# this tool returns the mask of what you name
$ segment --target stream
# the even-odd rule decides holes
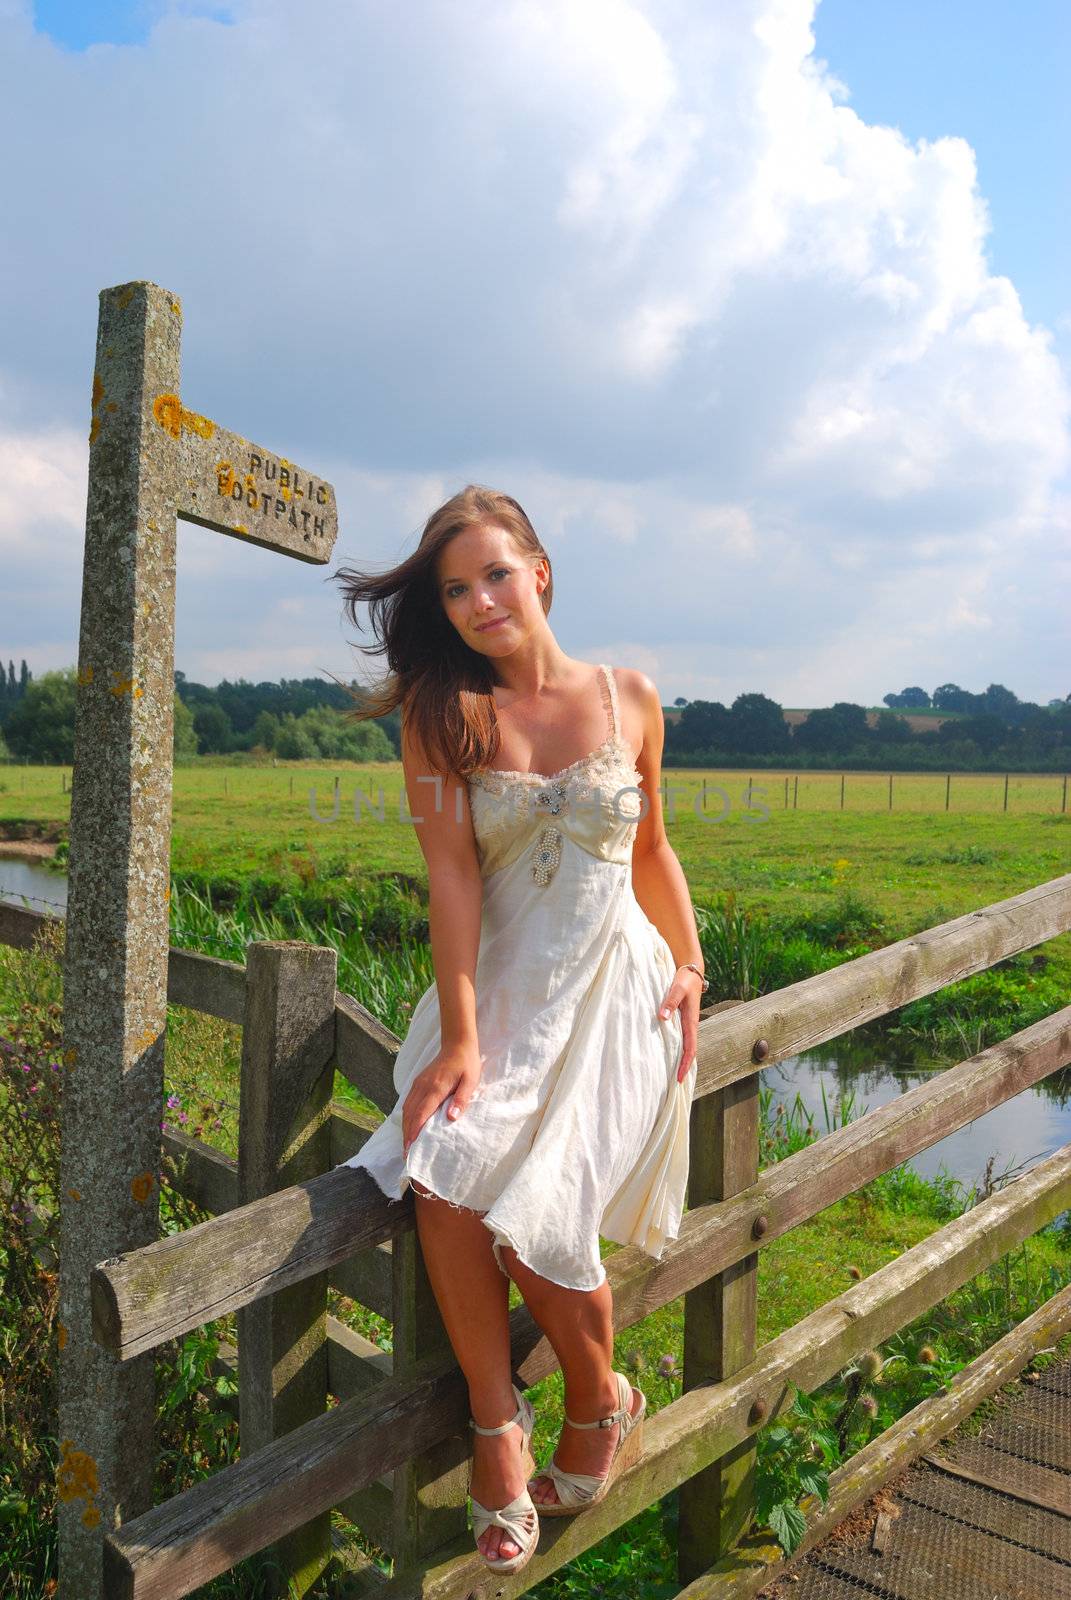
[[[942,1168],[966,1187],[981,1185],[988,1157],[994,1156],[993,1177],[1027,1170],[1071,1140],[1071,1104],[1036,1086],[979,1117],[911,1159],[911,1164],[923,1177],[935,1177]],[[938,1070],[898,1065],[880,1053],[853,1046],[838,1053],[828,1044],[789,1058],[761,1071],[760,1081],[772,1091],[773,1108],[782,1101],[788,1110],[798,1094],[820,1137],[826,1130],[823,1089],[833,1125],[837,1098],[854,1092],[853,1116],[886,1104]],[[0,857],[0,898],[28,904],[35,910],[60,910],[66,905],[67,879],[35,862]]]

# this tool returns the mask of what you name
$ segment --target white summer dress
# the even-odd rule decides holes
[[[482,1074],[468,1106],[454,1121],[440,1104],[403,1155],[402,1106],[412,1082],[441,1049],[439,1000],[434,982],[417,1002],[394,1064],[395,1107],[346,1165],[364,1167],[389,1198],[401,1198],[411,1178],[444,1199],[483,1213],[501,1270],[500,1246],[509,1244],[532,1270],[562,1286],[590,1291],[606,1280],[597,1237],[639,1246],[655,1258],[678,1233],[685,1202],[694,1062],[681,1083],[675,1076],[682,1052],[681,1015],[658,1016],[675,971],[669,944],[645,915],[631,887],[632,846],[643,805],[640,776],[619,730],[617,687],[611,667],[597,669],[610,731],[599,748],[553,775],[480,769],[468,779],[470,810],[483,883],[480,944],[475,974],[476,1022]]]

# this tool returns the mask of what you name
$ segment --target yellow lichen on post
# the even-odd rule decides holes
[[[145,1171],[135,1176],[131,1181],[131,1192],[136,1202],[142,1204],[147,1200],[152,1192],[154,1179],[152,1173]]]
[[[93,666],[90,664],[78,670],[77,680],[78,686],[86,686],[93,682]]]
[[[56,1321],[57,1346],[60,1351],[66,1346],[68,1334],[66,1326],[62,1322]]]
[[[182,426],[186,431],[195,433],[207,440],[212,438],[216,430],[216,425],[212,420],[202,415],[182,408]]]
[[[75,1450],[73,1440],[65,1439],[61,1446],[63,1454],[57,1469],[57,1495],[60,1500],[66,1502],[76,1498],[93,1499],[99,1492],[97,1464],[94,1458],[86,1452]]]
[[[153,403],[153,415],[158,424],[174,438],[180,438],[182,425],[182,408],[179,396],[175,394],[162,394],[157,396]]]
[[[236,482],[236,477],[234,468],[231,462],[225,460],[219,462],[216,469],[218,486],[218,491],[221,496],[227,497],[231,495]]]
[[[67,1191],[68,1196],[75,1201],[81,1200],[81,1194],[78,1189],[71,1187]]]
[[[130,304],[134,297],[136,285],[130,284],[125,287],[116,298],[116,304],[119,309],[124,309]]]
[[[89,433],[89,443],[93,445],[100,432],[102,418],[97,411],[104,396],[105,392],[99,371],[94,371],[91,400],[91,425]]]
[[[158,424],[175,439],[179,438],[184,430],[207,440],[212,438],[216,430],[216,425],[211,419],[183,407],[178,394],[166,393],[157,396],[153,403],[153,415]]]

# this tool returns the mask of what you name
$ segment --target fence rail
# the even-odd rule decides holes
[[[239,1160],[174,1130],[164,1130],[163,1149],[178,1159],[180,1190],[213,1214],[201,1225],[100,1262],[90,1275],[94,1339],[123,1362],[232,1311],[237,1312],[242,1459],[106,1534],[107,1592],[118,1600],[177,1597],[272,1543],[304,1593],[331,1555],[330,1508],[346,1514],[395,1559],[395,1577],[376,1588],[383,1596],[446,1600],[482,1592],[489,1578],[465,1533],[466,1389],[442,1330],[419,1255],[411,1196],[389,1203],[366,1172],[336,1165],[359,1148],[377,1122],[329,1100],[334,1068],[386,1113],[394,1102],[392,1067],[399,1040],[334,984],[334,952],[289,941],[250,944],[246,966],[173,948],[168,967],[167,1000],[244,1025]],[[975,1276],[1071,1205],[1070,1144],[759,1349],[755,1348],[758,1251],[846,1195],[1071,1062],[1071,1006],[981,1052],[758,1173],[758,1070],[1071,929],[1071,873],[773,993],[708,1008],[700,1021],[689,1202],[680,1233],[658,1261],[629,1246],[606,1259],[618,1330],[685,1295],[684,1394],[647,1420],[645,1454],[584,1517],[545,1524],[536,1556],[522,1574],[492,1585],[499,1600],[522,1593],[673,1488],[681,1487],[678,1600],[754,1594],[778,1562],[768,1540],[753,1531],[755,1434],[789,1404],[794,1386],[810,1390]],[[810,1507],[809,1540],[929,1444],[1071,1322],[1071,1291],[1064,1290],[963,1372],[947,1394],[916,1408],[834,1473],[830,1508]],[[523,1305],[509,1314],[516,1381],[527,1387],[558,1368],[554,1352]],[[325,1313],[328,1285],[393,1320],[393,1359]],[[0,904],[0,942],[28,948],[46,916]]]

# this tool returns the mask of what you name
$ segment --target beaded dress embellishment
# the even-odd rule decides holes
[[[533,877],[538,884],[545,885],[554,874],[560,864],[562,836],[559,828],[549,826],[542,831],[533,852]]]

